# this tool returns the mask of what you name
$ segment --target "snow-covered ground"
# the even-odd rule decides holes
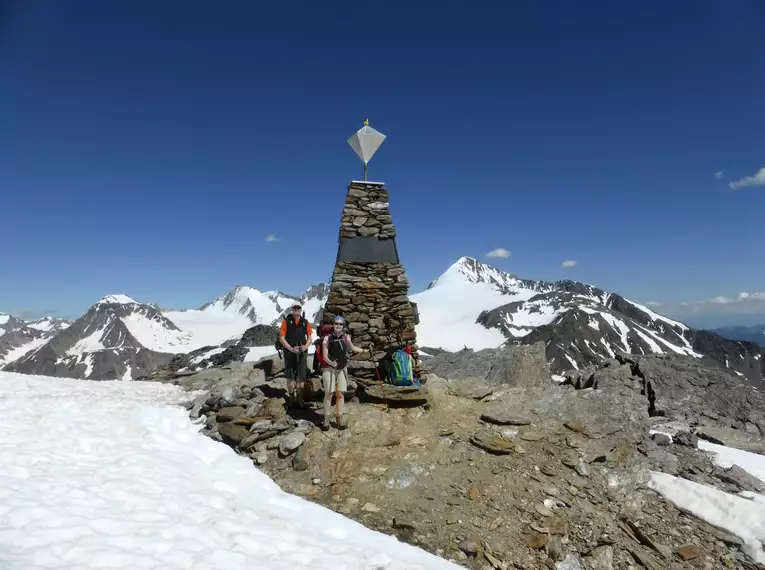
[[[189,311],[166,311],[163,315],[190,337],[187,345],[181,348],[174,348],[178,352],[189,352],[205,346],[217,346],[231,339],[239,339],[245,331],[253,325],[247,317],[243,315],[213,311],[187,310]]]
[[[484,310],[490,310],[511,300],[489,283],[473,283],[463,280],[438,282],[433,288],[411,296],[411,300],[417,303],[421,322],[416,328],[418,345],[445,349],[451,351],[458,351],[466,346],[476,350],[497,347],[507,341],[499,329],[488,329],[476,322],[477,315]]]
[[[759,563],[765,564],[765,496],[750,492],[743,492],[736,496],[708,486],[660,472],[652,472],[649,486],[680,508],[718,527],[725,529],[743,540],[748,554]],[[735,464],[759,479],[765,482],[765,456],[699,440],[699,449],[710,452],[716,464],[721,467],[728,468]],[[662,433],[672,438],[672,433],[652,429],[650,433]]]
[[[111,568],[209,570],[271,570],[330,569],[334,570],[457,569],[456,565],[367,528],[325,508],[285,493],[249,461],[226,446],[202,435],[179,404],[186,395],[176,386],[146,382],[87,381],[0,372],[0,569],[9,570]]]

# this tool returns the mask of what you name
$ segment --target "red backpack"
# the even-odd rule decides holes
[[[327,368],[328,366],[324,360],[323,351],[323,341],[326,336],[333,331],[333,324],[321,324],[318,328],[319,335],[316,344],[316,348],[314,358],[314,365],[313,367],[315,371],[321,368]]]

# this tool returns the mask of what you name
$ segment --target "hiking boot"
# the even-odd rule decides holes
[[[330,428],[330,423],[328,419],[324,421],[321,426],[322,431],[328,431]]]
[[[339,423],[338,427],[340,430],[344,430],[348,428],[347,420],[345,417],[341,417]]]

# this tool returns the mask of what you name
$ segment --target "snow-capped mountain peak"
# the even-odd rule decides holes
[[[247,318],[251,324],[269,324],[279,317],[281,313],[292,302],[297,299],[275,291],[262,292],[252,287],[241,285],[237,285],[234,289],[214,301],[203,306],[200,310],[209,313],[218,313],[243,316]]]
[[[511,274],[494,267],[485,264],[473,258],[469,257],[463,256],[453,264],[440,276],[427,287],[430,288],[447,284],[464,283],[485,283],[501,288],[506,288],[511,286],[515,286],[519,283],[519,279]]]
[[[42,318],[31,321],[26,321],[25,326],[44,332],[56,331],[65,329],[71,324],[71,320],[51,316],[47,316]]]
[[[96,303],[96,305],[113,304],[140,304],[140,303],[127,295],[123,294],[116,294],[114,295],[106,295]]]

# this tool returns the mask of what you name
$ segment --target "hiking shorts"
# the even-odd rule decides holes
[[[323,387],[325,395],[334,393],[337,384],[337,389],[342,393],[347,392],[347,373],[346,368],[340,369],[339,370],[334,368],[329,367],[323,369],[322,373]]]
[[[307,370],[306,360],[307,352],[301,352],[296,354],[289,351],[285,350],[283,354],[284,355],[285,369],[286,375],[289,380],[306,380],[306,368]]]

